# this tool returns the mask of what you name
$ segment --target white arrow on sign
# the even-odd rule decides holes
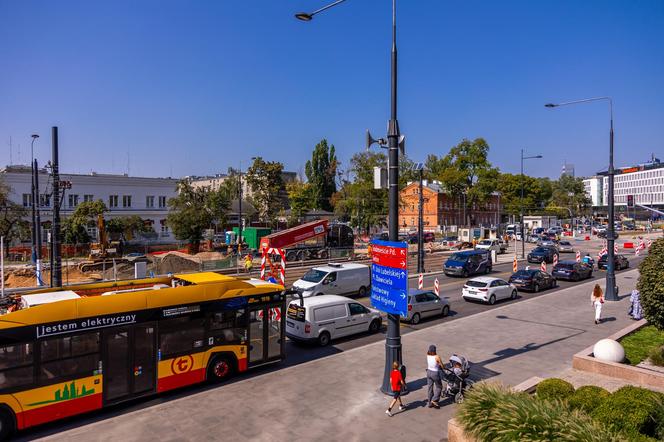
[[[401,293],[402,300],[403,299],[405,299],[406,295],[403,293]]]
[[[406,262],[402,260],[401,263],[402,266],[405,266],[406,264]]]

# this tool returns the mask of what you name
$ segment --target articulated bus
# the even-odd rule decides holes
[[[15,431],[131,399],[206,381],[219,381],[251,367],[281,360],[284,356],[285,330],[281,315],[285,308],[285,293],[282,286],[255,279],[239,278],[204,272],[157,278],[75,285],[57,289],[43,289],[22,294],[5,301],[4,314],[0,315],[0,439],[4,440]]]

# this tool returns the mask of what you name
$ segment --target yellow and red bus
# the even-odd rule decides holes
[[[255,279],[239,278],[205,272],[167,277],[75,285],[57,289],[44,289],[21,294],[5,301],[4,314],[0,315],[0,439],[5,439],[15,431],[136,398],[206,381],[219,381],[251,367],[281,360],[284,356],[285,330],[281,315],[285,307],[285,294],[282,286]]]

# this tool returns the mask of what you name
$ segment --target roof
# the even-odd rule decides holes
[[[337,264],[331,263],[327,265],[319,266],[312,267],[312,269],[328,271],[335,271],[351,269],[360,269],[358,268],[368,269],[369,267],[368,265],[356,263],[347,263]]]
[[[319,296],[307,297],[303,298],[303,302],[305,307],[312,307],[321,305],[326,304],[341,303],[345,303],[355,301],[347,297],[336,295],[321,295]],[[299,305],[300,303],[300,299],[296,297],[290,302],[292,303],[294,302]]]
[[[483,282],[488,283],[492,282],[496,280],[501,280],[505,281],[501,278],[484,276],[479,276],[481,277],[476,277],[472,278],[469,280]]]
[[[417,289],[409,288],[408,291],[408,295],[415,295],[425,293],[429,293],[433,291],[431,290]]]
[[[181,280],[189,282],[193,284],[203,284],[219,282],[225,282],[236,279],[232,277],[213,272],[198,272],[200,273],[176,274],[175,277]]]

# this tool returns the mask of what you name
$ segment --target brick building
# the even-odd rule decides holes
[[[486,203],[480,207],[476,206],[464,209],[464,196],[454,197],[445,193],[440,183],[436,181],[430,182],[426,180],[423,183],[423,195],[424,199],[423,212],[424,231],[435,231],[450,230],[450,226],[461,226],[465,224],[464,218],[467,214],[472,226],[496,226],[500,221],[500,196],[499,192],[494,192]],[[419,205],[419,182],[410,182],[400,193],[399,226],[401,230],[416,230],[418,225]]]

